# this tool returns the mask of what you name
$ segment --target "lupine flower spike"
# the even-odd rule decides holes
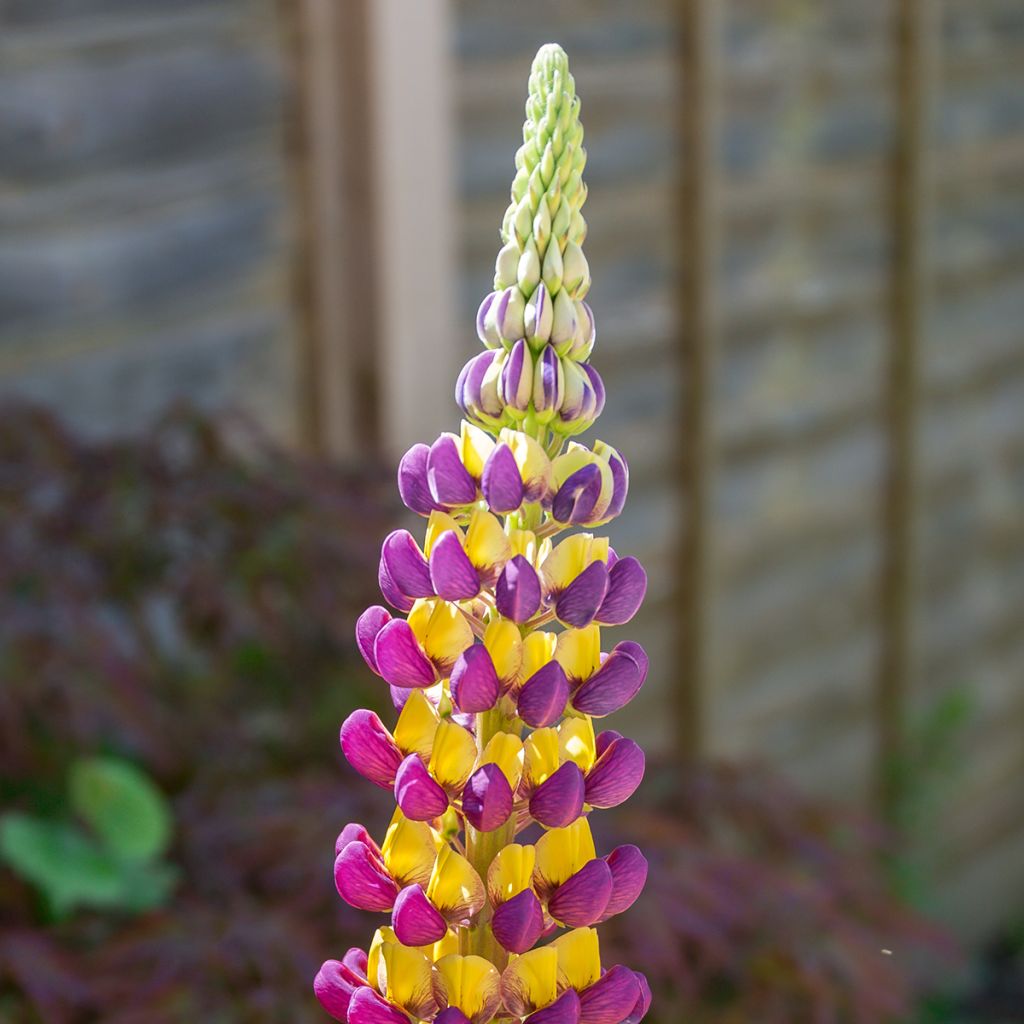
[[[589,362],[595,339],[595,319],[585,300],[591,281],[582,246],[586,234],[583,135],[574,83],[562,48],[547,44],[532,63],[523,136],[490,294],[481,303],[476,326],[485,350],[465,365],[455,393],[465,417],[458,431],[412,447],[400,462],[397,485],[407,507],[426,519],[422,537],[398,529],[383,541],[378,578],[386,605],[368,608],[356,623],[356,640],[368,667],[388,684],[398,717],[391,730],[372,711],[355,711],[341,727],[341,750],[360,775],[394,794],[397,810],[379,841],[358,823],[345,826],[336,842],[334,874],[339,895],[354,907],[387,915],[368,945],[326,962],[315,979],[315,993],[330,1016],[350,1024],[484,1024],[499,1020],[537,1024],[636,1024],[647,1014],[651,994],[642,973],[602,963],[596,926],[633,905],[645,883],[648,863],[635,845],[598,854],[588,815],[626,801],[643,779],[645,754],[635,742],[595,724],[630,701],[644,683],[649,663],[641,646],[626,639],[603,653],[603,629],[628,623],[645,597],[646,575],[636,558],[619,556],[594,529],[620,515],[630,480],[625,460],[610,444],[569,441],[593,425],[604,405],[604,384]]]

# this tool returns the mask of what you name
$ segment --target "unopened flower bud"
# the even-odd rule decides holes
[[[544,346],[551,334],[553,318],[553,311],[552,304],[548,290],[545,284],[541,284],[536,289],[525,307],[524,316],[524,330],[523,334],[530,344],[532,349],[536,351]]]
[[[485,318],[485,333],[489,339],[494,338],[507,348],[524,336],[525,327],[524,322],[525,300],[518,287],[513,284],[501,292],[496,294],[494,299],[488,307]]]
[[[549,423],[558,412],[562,404],[564,387],[564,375],[561,361],[551,345],[546,345],[536,361],[534,372],[533,397],[534,407],[538,423],[543,424]]]
[[[561,281],[572,299],[582,300],[586,295],[590,285],[590,276],[588,263],[581,247],[577,243],[570,240],[560,261],[562,265]]]
[[[491,431],[499,430],[504,421],[504,405],[500,398],[498,387],[501,369],[501,356],[498,352],[486,351],[472,358],[461,371],[456,387],[456,402],[467,418]]]
[[[515,416],[524,416],[529,408],[533,390],[533,362],[526,341],[520,338],[515,344],[506,357],[501,373],[499,392],[508,410]]]
[[[568,354],[576,362],[585,362],[589,357],[593,349],[596,335],[596,328],[592,310],[586,302],[578,300],[574,303],[576,315],[577,330]]]
[[[517,268],[521,254],[521,250],[514,240],[510,240],[499,252],[495,264],[494,289],[501,290],[515,283],[517,275]]]
[[[521,291],[527,296],[531,295],[541,280],[541,260],[534,240],[530,238],[520,257],[517,267],[517,275],[516,280]]]
[[[576,345],[579,326],[576,305],[563,288],[557,293],[553,305],[553,315],[550,336],[550,341],[559,356],[563,356],[569,353]]]

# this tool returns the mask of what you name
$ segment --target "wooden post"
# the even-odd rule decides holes
[[[897,95],[892,190],[892,237],[893,241],[891,347],[886,403],[889,455],[884,517],[886,550],[881,607],[882,650],[877,697],[879,740],[877,791],[881,808],[891,815],[897,812],[901,795],[895,767],[905,748],[906,718],[909,695],[915,669],[915,624],[917,585],[919,497],[917,432],[920,406],[921,350],[928,296],[927,229],[929,218],[931,175],[931,119],[937,38],[935,0],[899,0],[896,37]]]
[[[713,412],[717,354],[716,266],[718,53],[718,0],[681,0],[681,92],[680,99],[682,158],[680,185],[681,294],[681,368],[684,400],[680,441],[682,482],[686,511],[678,568],[682,605],[676,735],[680,754],[699,757],[707,747],[708,695],[713,682],[711,613],[714,600],[714,548],[712,503],[715,471],[715,446]]]

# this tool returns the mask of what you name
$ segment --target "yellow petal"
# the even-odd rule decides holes
[[[569,537],[560,542],[543,561],[541,571],[550,590],[561,591],[568,587],[582,571],[595,561],[607,562],[609,551],[609,542],[607,537],[598,538],[589,533],[580,533]]]
[[[440,723],[435,734],[433,746],[428,765],[430,773],[444,787],[453,792],[460,790],[465,784],[474,770],[477,752],[475,737],[452,719],[446,719]]]
[[[435,963],[442,958],[453,953],[458,953],[460,946],[459,937],[457,933],[450,928],[443,938],[431,946],[425,947],[420,947],[422,951],[431,961]]]
[[[551,1004],[558,997],[559,965],[559,955],[553,944],[530,951],[512,959],[502,976],[501,987],[506,1007],[518,1018]]]
[[[398,940],[392,928],[388,926],[382,926],[376,930],[369,948],[367,962],[367,977],[371,985],[375,987],[378,991],[382,991],[379,979],[381,962],[381,951],[384,944],[389,943],[398,944]]]
[[[610,502],[614,492],[614,478],[608,460],[593,453],[587,447],[576,442],[570,442],[566,452],[555,459],[552,464],[552,489],[556,492],[571,475],[587,465],[596,465],[601,475],[601,490],[592,514],[591,522],[599,521]]]
[[[551,477],[551,462],[543,447],[537,440],[522,432],[505,428],[500,431],[498,440],[508,445],[517,463],[525,488],[540,495],[549,489]]]
[[[539,891],[547,893],[566,881],[596,857],[595,845],[588,820],[582,817],[566,828],[550,829],[541,836],[536,845],[534,879]]]
[[[557,770],[560,764],[558,733],[554,728],[535,729],[524,742],[524,773],[529,783],[534,786],[538,786]]]
[[[501,849],[492,862],[488,872],[487,889],[492,903],[496,906],[510,899],[531,887],[536,863],[536,852],[534,846],[511,843]]]
[[[490,1021],[500,1001],[500,974],[494,965],[482,957],[473,955],[467,956],[452,954],[436,962],[434,979],[435,993],[438,1004],[444,1007],[456,1007],[475,1024],[479,1021]]]
[[[558,635],[555,655],[556,659],[562,666],[570,680],[585,681],[601,667],[601,640],[599,627],[594,623],[582,629],[568,629]]]
[[[558,634],[538,630],[529,634],[523,641],[523,660],[520,672],[520,679],[523,683],[528,679],[538,670],[554,658],[558,639]]]
[[[438,667],[444,675],[449,674],[460,654],[474,643],[472,629],[456,605],[439,599],[421,599],[415,603],[408,616],[409,625],[427,655]]]
[[[378,976],[381,993],[391,1002],[409,1011],[418,1019],[427,1015],[435,1006],[432,981],[432,964],[428,957],[418,949],[404,946],[396,942],[382,942],[378,967]]]
[[[601,968],[598,934],[594,928],[579,928],[566,933],[551,943],[557,953],[559,972],[571,987],[581,992],[601,978]]]
[[[478,506],[473,511],[466,535],[465,548],[470,561],[478,570],[486,571],[504,564],[511,556],[511,544],[498,518],[488,511]]]
[[[424,758],[428,758],[432,749],[433,741],[440,720],[437,710],[422,690],[414,689],[408,692],[408,697],[396,724],[394,732],[395,742],[404,754],[417,753]]]
[[[488,625],[483,638],[483,642],[490,655],[499,678],[506,686],[517,678],[523,661],[523,640],[518,626],[509,620],[497,617]]]
[[[398,808],[388,828],[381,850],[386,867],[399,885],[404,886],[415,882],[425,886],[430,877],[437,853],[439,838],[427,823],[408,820]]]
[[[496,445],[492,437],[479,428],[463,420],[461,424],[460,441],[460,453],[461,459],[466,469],[475,480],[479,481],[482,476],[484,464]]]
[[[576,763],[585,774],[592,768],[596,760],[596,741],[592,719],[588,715],[583,717],[566,719],[559,727],[559,743],[562,762],[570,760]]]
[[[519,529],[509,529],[508,534],[511,551],[511,556],[521,555],[536,566],[536,557],[538,549],[538,542],[534,531]]]
[[[444,532],[453,531],[462,539],[462,531],[455,519],[449,514],[436,510],[431,512],[429,517],[424,542],[424,553],[428,558],[435,543]]]
[[[426,891],[427,897],[442,914],[453,923],[464,923],[481,909],[485,900],[485,888],[479,875],[466,858],[446,845],[439,852]]]
[[[497,764],[501,769],[513,791],[517,789],[523,773],[524,755],[524,745],[519,737],[510,733],[498,732],[491,738],[480,757],[479,765],[491,763]]]

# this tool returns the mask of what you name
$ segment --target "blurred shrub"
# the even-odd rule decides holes
[[[140,765],[172,799],[175,833],[167,855],[180,872],[173,900],[146,914],[85,910],[53,924],[40,914],[31,884],[0,868],[0,1020],[7,1024],[317,1023],[325,1018],[310,994],[310,979],[324,957],[339,955],[374,927],[338,900],[328,871],[334,837],[342,824],[356,818],[379,830],[384,806],[357,784],[337,753],[337,726],[352,707],[384,697],[351,649],[352,620],[374,595],[376,557],[392,511],[379,497],[383,482],[283,456],[241,423],[213,424],[189,412],[175,413],[141,441],[89,443],[74,438],[42,412],[12,409],[3,414],[0,448],[0,793],[5,809],[50,820],[67,816],[66,776],[76,758],[115,755]],[[898,1019],[914,997],[913,954],[938,949],[937,935],[890,900],[878,872],[879,837],[870,826],[796,795],[757,771],[678,769],[653,776],[643,789],[656,806],[619,819],[620,840],[640,843],[652,860],[652,877],[642,905],[618,921],[605,957],[641,966],[659,991],[655,1021],[727,1024],[875,1024]],[[96,780],[78,775],[78,806],[101,836],[121,831],[97,801]]]

